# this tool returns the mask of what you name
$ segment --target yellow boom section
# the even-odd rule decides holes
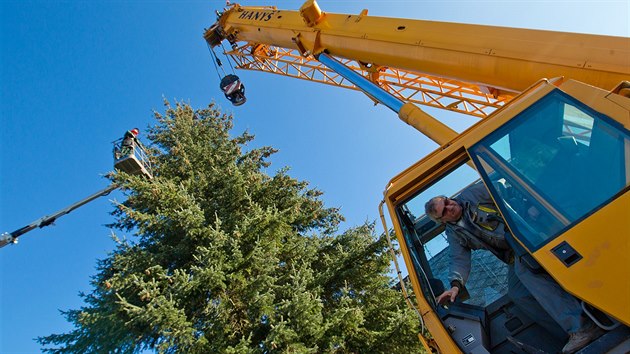
[[[222,14],[216,24],[203,35],[211,46],[217,46],[224,38],[232,43],[234,49],[228,52],[242,69],[259,70],[349,88],[353,87],[315,60],[312,55],[325,51],[341,60],[355,70],[402,100],[456,111],[480,117],[484,117],[541,78],[566,77],[608,90],[630,77],[630,38],[475,25],[367,16],[367,9],[358,15],[336,14],[321,12],[314,1],[308,0],[299,11],[278,10],[274,7],[243,7],[235,4]]]
[[[453,80],[445,80],[439,77],[427,75],[390,67],[369,67],[356,61],[348,59],[341,59],[342,63],[374,82],[398,98],[404,101],[453,111],[483,118],[512,98],[510,94],[504,93],[497,97],[489,93],[481,91],[478,86]],[[336,73],[316,60],[312,56],[304,57],[296,50],[259,44],[246,44],[226,53],[236,62],[239,69],[262,71],[355,90],[360,90],[340,75]]]

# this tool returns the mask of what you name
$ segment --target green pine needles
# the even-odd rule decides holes
[[[165,114],[155,113],[156,123],[148,133],[155,173],[153,181],[119,173],[113,178],[124,185],[127,201],[115,206],[112,229],[135,235],[128,240],[113,236],[117,243],[115,251],[99,263],[92,280],[93,292],[82,295],[86,306],[62,313],[74,327],[73,331],[37,338],[46,353],[139,353],[147,350],[163,353],[399,353],[419,352],[418,322],[400,294],[391,288],[386,240],[374,234],[373,225],[367,224],[339,233],[338,226],[342,218],[337,209],[325,207],[317,190],[308,188],[308,182],[293,179],[284,168],[272,176],[265,172],[274,148],[246,149],[254,137],[247,132],[232,138],[233,117],[221,113],[212,103],[207,109],[194,110],[187,104],[170,105],[167,101]]]

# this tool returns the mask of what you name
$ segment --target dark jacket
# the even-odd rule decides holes
[[[498,212],[486,212],[490,210],[496,211],[497,208],[483,184],[476,184],[465,189],[459,195],[453,199],[459,203],[462,208],[462,217],[460,223],[446,223],[446,230],[447,239],[449,243],[450,261],[450,269],[449,280],[455,280],[465,285],[471,269],[471,250],[486,249],[506,263],[510,263],[513,258],[513,252],[506,240],[506,228]]]

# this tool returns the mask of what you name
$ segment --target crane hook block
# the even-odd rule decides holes
[[[233,74],[229,74],[222,79],[220,83],[220,88],[223,92],[228,100],[235,106],[240,106],[246,102],[245,93],[245,89],[244,85],[240,81],[239,77]]]

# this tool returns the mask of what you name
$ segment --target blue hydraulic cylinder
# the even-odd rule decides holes
[[[319,61],[354,84],[356,86],[378,102],[386,106],[398,114],[404,104],[404,102],[356,72],[326,53],[321,53],[316,57]]]

